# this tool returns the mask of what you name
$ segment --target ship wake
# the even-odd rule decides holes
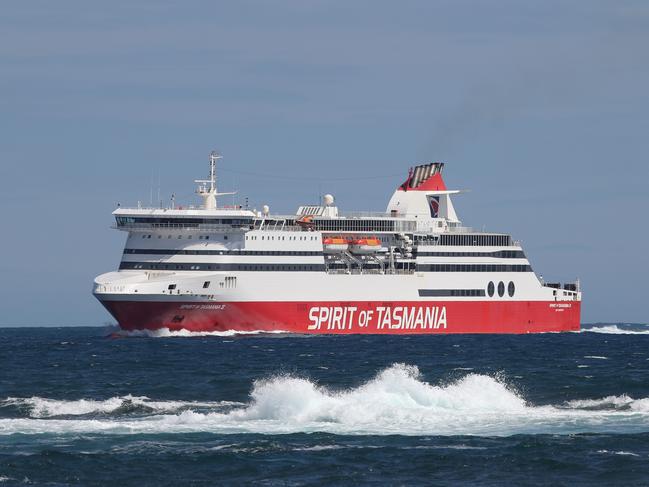
[[[144,330],[123,330],[118,328],[113,332],[108,335],[112,337],[137,337],[160,338],[193,337],[230,337],[235,336],[281,334],[286,334],[291,332],[280,330],[273,330],[269,331],[257,330],[247,331],[233,330],[215,331],[207,332],[191,331],[183,329],[179,330],[170,330],[167,328],[162,328],[154,330],[142,329]]]

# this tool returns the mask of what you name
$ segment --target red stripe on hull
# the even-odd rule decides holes
[[[159,329],[198,331],[203,332],[235,330],[240,331],[272,331],[279,330],[296,333],[345,334],[359,333],[382,334],[440,334],[463,333],[523,333],[577,331],[580,326],[580,301],[491,301],[381,302],[191,302],[133,301],[102,301],[104,305],[117,320],[121,328],[126,330]]]

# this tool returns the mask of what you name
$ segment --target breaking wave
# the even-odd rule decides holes
[[[614,334],[648,335],[649,335],[649,328],[645,325],[626,325],[626,327],[621,327],[618,325],[609,325],[595,325],[587,327],[583,327],[580,332],[583,333],[591,333]]]
[[[567,408],[590,410],[599,410],[604,411],[608,410],[619,411],[633,411],[649,413],[649,398],[645,398],[636,400],[626,395],[619,396],[609,396],[599,399],[572,400],[566,403]]]
[[[433,385],[423,381],[416,366],[394,364],[363,385],[345,390],[331,390],[305,378],[283,375],[255,382],[248,403],[197,403],[177,401],[152,401],[147,398],[125,396],[129,402],[141,402],[153,410],[147,416],[83,417],[84,414],[117,410],[125,397],[102,400],[56,401],[40,398],[21,399],[11,398],[6,401],[21,401],[30,406],[28,417],[0,419],[0,436],[14,433],[59,435],[87,433],[115,434],[208,432],[221,434],[236,433],[281,434],[303,432],[323,432],[348,435],[459,435],[504,436],[519,434],[567,434],[589,432],[649,432],[649,398],[636,400],[625,395],[575,401],[553,406],[534,406],[500,379],[478,374],[469,374],[452,383]],[[207,404],[211,409],[200,411],[200,404]],[[71,419],[60,415],[80,415]]]
[[[25,398],[18,398],[10,397],[0,402],[0,407],[12,406],[20,410],[25,410],[32,418],[43,418],[63,416],[78,416],[104,414],[116,415],[134,413],[147,413],[166,414],[178,412],[184,410],[209,409],[225,408],[244,405],[243,403],[226,401],[212,402],[186,401],[154,401],[145,396],[137,396],[127,395],[101,400],[84,399],[69,401],[37,397]]]

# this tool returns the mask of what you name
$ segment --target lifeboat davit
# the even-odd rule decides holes
[[[378,252],[381,248],[381,240],[376,237],[363,237],[352,240],[350,247],[350,252],[358,254],[369,254]]]
[[[348,250],[349,246],[348,240],[342,237],[333,236],[335,237],[325,237],[323,240],[323,251],[326,253],[339,253]]]

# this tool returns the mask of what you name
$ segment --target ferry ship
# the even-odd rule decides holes
[[[375,333],[384,334],[516,333],[576,331],[580,326],[580,282],[546,283],[535,274],[519,242],[507,234],[478,231],[461,225],[451,199],[461,191],[447,189],[442,176],[444,163],[428,163],[411,168],[405,181],[395,189],[384,213],[342,213],[331,195],[325,195],[319,204],[299,206],[295,215],[273,215],[265,204],[260,211],[243,206],[218,206],[217,197],[232,193],[217,192],[216,167],[221,156],[213,151],[209,158],[209,179],[197,180],[201,206],[178,206],[172,201],[167,208],[119,207],[114,211],[115,228],[128,233],[119,269],[96,277],[93,293],[124,330],[187,330],[195,332],[254,331],[329,334]]]

